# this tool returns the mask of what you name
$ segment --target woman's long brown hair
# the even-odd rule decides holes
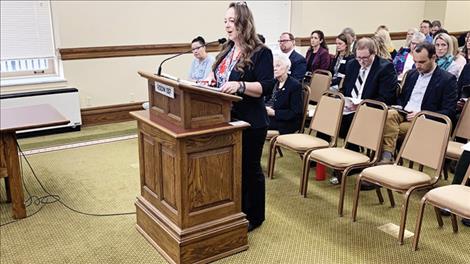
[[[240,53],[240,58],[235,67],[237,71],[244,73],[244,68],[247,66],[251,67],[254,63],[250,59],[254,52],[258,50],[265,45],[261,42],[256,33],[253,16],[251,12],[245,2],[231,2],[228,8],[234,8],[235,14],[235,25],[237,32],[241,50]],[[234,41],[228,41],[223,47],[221,52],[217,55],[215,63],[213,65],[213,71],[215,71],[217,67],[225,57],[234,45]]]

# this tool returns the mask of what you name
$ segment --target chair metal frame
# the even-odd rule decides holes
[[[433,205],[439,227],[443,227],[443,222],[441,214],[439,209],[443,209],[443,207],[432,202],[428,200],[427,194],[422,197],[420,204],[420,207],[417,218],[415,228],[415,233],[413,241],[412,250],[415,251],[418,249],[418,246],[421,229],[425,206],[427,204]],[[470,218],[470,211],[466,215],[453,212],[452,207],[448,205],[446,208],[450,211],[451,215],[451,221],[454,233],[458,233],[458,226],[456,216],[457,215],[463,218]],[[465,186],[470,176],[470,165],[467,170],[463,180],[460,184]],[[440,187],[433,190],[434,191],[439,191]],[[470,194],[470,187],[467,187],[469,191]]]
[[[457,123],[449,143],[455,141],[455,137],[460,137],[465,139],[470,140],[470,131],[468,123],[470,123],[470,110],[469,101],[467,101],[464,106],[462,110],[461,115]],[[448,163],[444,161],[443,172],[445,181],[446,180],[448,179]],[[445,160],[453,160],[455,161],[459,159],[448,155],[446,150]],[[463,129],[462,128],[463,125],[466,125]],[[468,122],[463,124],[462,125],[463,122]],[[469,129],[469,131],[466,130]],[[464,119],[466,118],[467,120]]]
[[[272,138],[270,144],[270,149],[268,161],[268,178],[273,179],[275,165],[276,155],[276,150],[279,148],[284,148],[297,153],[305,159],[305,154],[306,152],[310,153],[311,149],[305,150],[307,151],[302,151],[290,148],[288,146],[278,145],[277,140],[284,135],[280,135]],[[328,147],[336,146],[340,126],[342,117],[342,110],[344,106],[344,96],[341,94],[336,92],[326,91],[323,96],[338,98],[340,104],[339,108],[338,117],[334,131],[335,131],[334,135],[330,135],[331,139]],[[308,134],[311,135],[312,131],[316,131],[314,127],[314,121],[318,111],[315,111],[310,124]],[[302,187],[303,182],[301,177],[300,187],[299,191],[301,192],[303,188]],[[312,148],[315,149],[319,148]]]
[[[428,111],[422,111],[417,113],[413,120],[409,130],[406,135],[404,142],[396,159],[393,165],[396,166],[403,166],[398,164],[402,158],[404,150],[407,148],[407,144],[414,127],[418,119],[430,117],[434,119],[441,119],[445,124],[446,133],[442,143],[441,151],[439,154],[438,163],[435,169],[435,174],[429,183],[417,184],[408,189],[401,189],[395,186],[383,183],[376,180],[365,177],[363,170],[357,178],[354,197],[352,214],[351,218],[354,223],[357,217],[357,212],[360,190],[360,186],[363,181],[371,183],[386,188],[391,202],[391,207],[394,207],[393,191],[404,194],[404,201],[401,210],[401,218],[398,239],[399,245],[403,244],[406,220],[410,195],[416,190],[425,189],[430,188],[436,184],[440,177],[440,172],[442,168],[445,149],[450,135],[451,123],[450,119],[447,116]],[[420,164],[416,161],[412,161],[419,164],[420,172],[423,168],[423,164]],[[391,166],[389,165],[378,165],[381,166]],[[432,142],[437,144],[439,142]]]
[[[314,158],[310,156],[315,150],[305,154],[302,176],[303,188],[302,193],[304,197],[307,197],[308,179],[310,168],[309,164],[311,161],[320,162],[326,166],[342,172],[342,177],[340,195],[338,206],[338,214],[341,218],[343,215],[344,199],[346,187],[347,177],[348,174],[351,170],[365,168],[374,165],[379,159],[382,149],[382,144],[383,132],[385,125],[388,109],[385,103],[373,100],[367,99],[361,102],[358,107],[354,116],[351,127],[348,132],[342,149],[345,149],[347,144],[353,142],[349,142],[351,134],[354,128],[354,124],[358,118],[358,113],[360,113],[360,107],[366,107],[375,108],[382,111],[382,122],[380,123],[379,134],[376,139],[374,147],[368,151],[368,155],[362,154],[369,158],[368,162],[354,164],[346,166],[336,166]],[[384,201],[379,189],[376,190],[380,202]]]

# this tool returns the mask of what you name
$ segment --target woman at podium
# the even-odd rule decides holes
[[[222,92],[242,96],[243,100],[233,104],[232,111],[232,118],[248,122],[251,126],[243,132],[242,141],[242,210],[247,216],[249,223],[249,231],[261,225],[265,218],[265,178],[260,165],[261,155],[269,121],[265,107],[263,97],[272,93],[274,83],[273,66],[273,57],[270,49],[265,46],[259,39],[256,33],[253,16],[245,2],[230,3],[226,12],[224,22],[229,41],[223,46],[222,50],[217,56],[213,68],[213,77]]]

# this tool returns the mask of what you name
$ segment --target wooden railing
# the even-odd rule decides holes
[[[94,59],[101,58],[123,57],[136,56],[163,55],[169,55],[187,51],[191,49],[191,45],[187,43],[186,44],[180,43],[173,43],[169,44],[161,44],[139,45],[112,46],[96,47],[64,48],[58,50],[62,60]],[[298,46],[309,46],[310,42],[310,37],[300,37],[295,39]],[[392,40],[404,40],[406,37],[406,32],[392,32],[390,33]],[[221,49],[217,43],[212,45],[208,45],[207,50],[210,52],[215,52]],[[335,42],[336,36],[326,36],[325,39],[327,44],[334,44]],[[450,34],[457,37],[467,32],[464,31],[459,32],[451,32]],[[374,34],[358,34],[357,38],[372,36]]]

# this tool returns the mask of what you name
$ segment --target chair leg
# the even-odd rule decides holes
[[[359,199],[360,188],[362,180],[362,175],[360,174],[357,178],[356,183],[354,195],[353,200],[353,206],[352,213],[351,217],[353,222],[357,221],[356,220],[357,210]],[[381,197],[381,194],[380,195]]]
[[[458,228],[457,219],[455,214],[451,214],[451,220],[454,234],[455,233],[457,233],[458,232]]]
[[[434,207],[434,209],[436,217],[439,227],[442,227],[443,226],[443,222],[442,217],[440,211],[440,209],[436,207]]]
[[[343,212],[344,200],[346,186],[347,178],[348,178],[347,176],[350,170],[350,168],[348,168],[344,170],[342,174],[341,185],[340,195],[338,207],[338,214],[341,218],[343,216]]]
[[[310,157],[309,159],[310,153],[306,153],[304,156],[304,160],[302,176],[302,189],[301,193],[304,197],[305,198],[307,197],[308,181],[310,170],[310,165],[309,167],[310,161]]]
[[[310,157],[311,150],[309,151],[307,151],[301,155],[302,159],[302,172],[300,178],[300,186],[299,191],[302,196],[304,192],[304,175],[307,170],[310,166],[309,155]],[[307,176],[308,178],[308,174],[307,172]],[[309,170],[308,171],[309,173]]]
[[[408,211],[409,198],[412,191],[413,190],[409,190],[405,193],[404,198],[404,202],[402,206],[401,217],[399,233],[398,240],[400,245],[403,245],[404,241],[404,232],[406,227],[407,209]]]
[[[274,168],[277,151],[276,150],[276,140],[274,137],[270,142],[270,149],[268,161],[268,178],[273,179]]]
[[[422,221],[424,213],[426,202],[427,197],[425,195],[421,200],[420,208],[418,214],[417,220],[416,221],[415,232],[413,240],[412,250],[415,251],[417,250],[418,246],[419,238],[421,230]]]
[[[444,180],[448,181],[446,180],[448,180],[448,160],[446,159],[444,159],[443,168]]]
[[[414,162],[410,160],[409,163],[409,168],[412,169],[413,169],[414,163]]]
[[[376,193],[380,204],[383,204],[384,203],[384,199],[382,193],[381,194],[381,190],[380,188],[376,188]]]
[[[395,207],[395,203],[393,194],[392,190],[388,189],[387,190],[388,195],[392,209],[393,208]]]
[[[424,167],[422,164],[420,164],[418,169],[421,173],[423,171]]]

